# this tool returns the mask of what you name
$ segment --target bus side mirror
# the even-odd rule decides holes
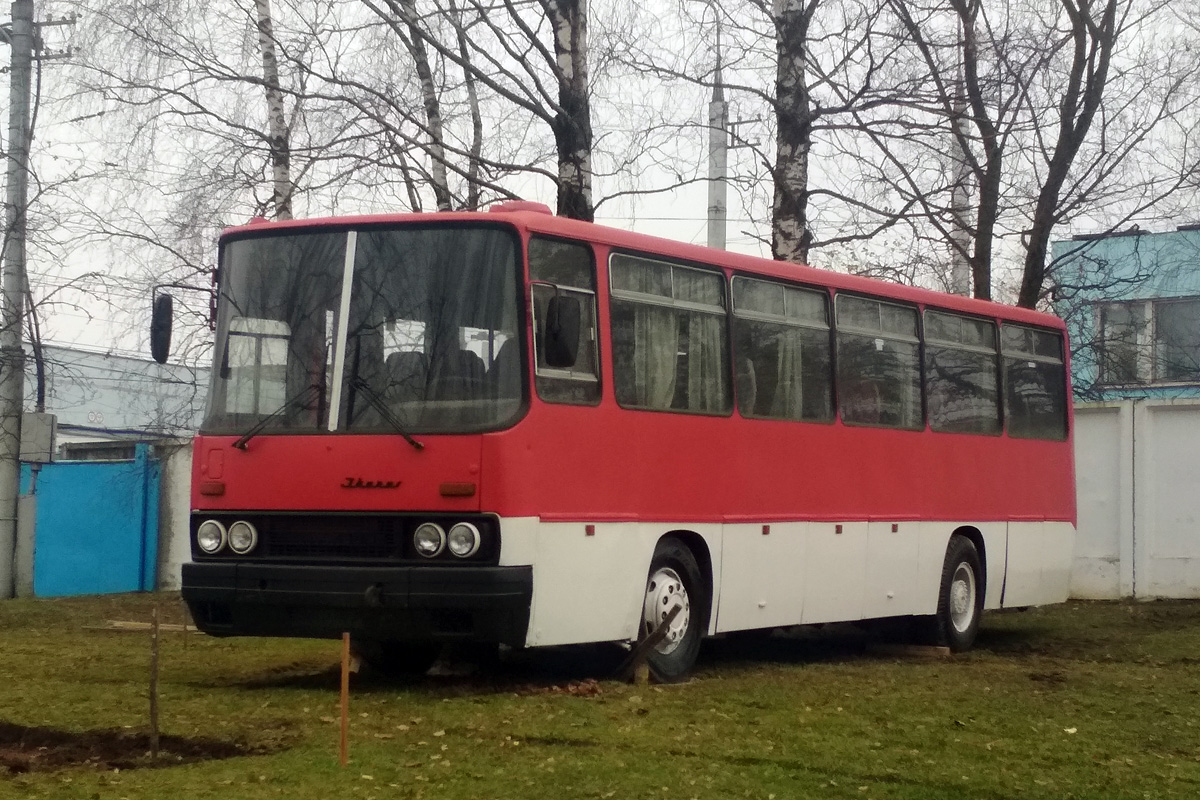
[[[558,294],[548,299],[544,341],[544,354],[547,366],[554,368],[569,368],[575,365],[578,355],[581,315],[580,298]]]
[[[171,295],[164,293],[159,293],[154,297],[150,330],[150,346],[153,359],[160,364],[165,364],[169,356],[170,351],[173,320],[173,299]]]

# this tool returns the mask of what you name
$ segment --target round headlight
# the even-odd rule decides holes
[[[215,520],[205,520],[198,528],[196,534],[196,541],[201,550],[208,554],[214,554],[223,548],[227,540],[227,533],[224,525]]]
[[[446,534],[440,526],[434,523],[424,523],[419,526],[414,533],[413,540],[416,551],[422,556],[429,558],[435,557],[441,553],[446,543]]]
[[[481,539],[479,531],[475,525],[465,522],[460,522],[450,529],[447,539],[447,546],[451,553],[457,557],[464,558],[474,555],[479,550]]]
[[[238,554],[247,554],[257,546],[258,535],[255,526],[247,521],[237,521],[228,528],[228,543],[231,550]]]

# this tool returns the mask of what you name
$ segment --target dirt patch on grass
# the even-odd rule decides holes
[[[92,767],[106,770],[162,767],[185,763],[265,753],[265,749],[220,740],[160,735],[158,759],[151,759],[149,734],[110,729],[75,732],[39,727],[28,727],[0,721],[0,773],[16,774],[53,771],[69,767]]]

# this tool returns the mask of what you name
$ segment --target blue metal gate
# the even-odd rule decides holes
[[[42,465],[35,485],[36,502],[33,575],[33,594],[44,597],[154,590],[156,579],[159,494],[161,471],[160,463],[150,457],[150,445],[137,444],[132,461],[65,461]],[[22,474],[22,493],[29,493],[30,467],[24,464]]]

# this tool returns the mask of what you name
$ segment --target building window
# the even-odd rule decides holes
[[[1100,384],[1113,386],[1158,383],[1200,383],[1200,298],[1154,300],[1101,304],[1098,309],[1099,342],[1096,349]]]
[[[1099,310],[1101,338],[1098,346],[1099,375],[1101,384],[1117,385],[1143,382],[1147,371],[1144,367],[1142,354],[1148,347],[1148,330],[1145,303],[1121,303],[1101,306]]]
[[[1154,312],[1155,380],[1162,382],[1200,382],[1200,299],[1185,300],[1157,301],[1153,304]]]

